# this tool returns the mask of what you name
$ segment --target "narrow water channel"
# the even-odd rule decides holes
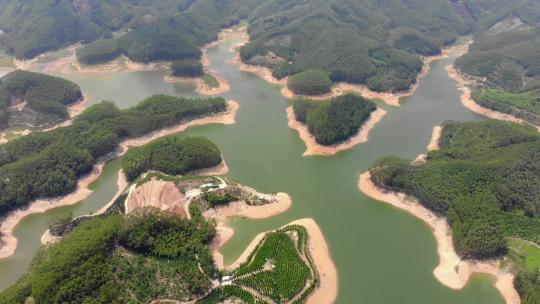
[[[458,91],[444,69],[455,57],[434,62],[428,75],[423,78],[415,94],[402,100],[402,107],[382,106],[389,112],[372,131],[368,142],[332,157],[301,157],[305,148],[297,133],[287,127],[285,109],[290,103],[280,95],[278,88],[253,75],[240,71],[228,61],[234,56],[227,50],[237,42],[230,40],[208,52],[212,67],[227,78],[232,89],[223,96],[241,103],[236,124],[228,126],[216,125],[198,127],[187,130],[184,134],[206,136],[218,144],[230,168],[229,177],[263,192],[288,192],[293,200],[293,207],[285,213],[267,220],[234,219],[230,223],[236,230],[235,236],[224,248],[226,262],[233,261],[257,233],[286,224],[293,220],[308,217],[314,218],[323,230],[339,273],[339,292],[338,303],[386,304],[390,303],[433,304],[457,303],[466,304],[500,304],[505,303],[494,288],[491,277],[476,275],[463,290],[455,291],[440,285],[431,273],[438,262],[435,240],[427,226],[419,220],[388,205],[371,200],[357,190],[358,175],[379,157],[390,154],[411,158],[425,151],[433,127],[445,120],[469,121],[483,119],[460,105]],[[16,228],[15,235],[20,241],[14,256],[0,261],[0,288],[4,288],[16,281],[25,270],[40,244],[39,239],[51,219],[70,213],[78,215],[96,211],[115,194],[119,159],[107,164],[101,178],[93,185],[94,193],[78,205],[56,209],[26,218]],[[167,71],[145,71],[141,72],[120,72],[103,76],[61,75],[78,83],[93,102],[112,100],[123,108],[133,105],[147,96],[159,93],[186,96],[197,96],[189,86],[167,84],[161,80]]]

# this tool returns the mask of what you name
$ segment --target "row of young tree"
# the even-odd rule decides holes
[[[20,138],[0,146],[0,214],[2,215],[16,208],[22,207],[34,199],[64,195],[74,190],[78,179],[82,175],[88,173],[99,159],[114,151],[122,139],[137,137],[159,129],[171,126],[185,120],[225,111],[228,106],[223,98],[191,99],[161,95],[157,95],[146,99],[134,107],[120,111],[112,102],[103,102],[91,107],[77,117],[71,126],[59,128],[46,132],[37,132]]]

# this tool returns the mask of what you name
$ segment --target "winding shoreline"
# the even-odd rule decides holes
[[[426,223],[432,231],[437,243],[437,250],[439,258],[439,263],[433,271],[434,275],[440,283],[452,289],[459,290],[464,288],[473,273],[482,273],[490,275],[494,277],[496,281],[495,286],[502,296],[507,304],[520,304],[521,302],[519,295],[513,284],[514,276],[508,269],[502,269],[501,264],[499,260],[488,260],[484,261],[474,260],[463,260],[457,254],[454,248],[450,226],[445,218],[437,215],[420,204],[416,198],[409,197],[403,193],[386,190],[374,184],[372,180],[370,171],[369,170],[359,175],[358,189],[367,196],[375,200],[387,203],[394,207],[405,211]],[[442,131],[442,126],[434,126],[431,139],[427,147],[428,151],[438,150],[440,147],[440,138]],[[416,161],[424,162],[427,156],[426,154],[420,154]]]
[[[82,177],[78,180],[76,190],[66,195],[55,198],[47,199],[39,199],[29,203],[27,208],[15,210],[9,213],[1,220],[0,227],[0,233],[2,246],[0,248],[0,259],[6,258],[14,254],[17,247],[17,239],[13,234],[14,229],[23,218],[32,214],[45,212],[51,209],[75,204],[87,198],[93,191],[87,188],[91,183],[98,179],[107,160],[100,160],[94,167],[92,172]],[[119,157],[125,153],[129,147],[143,145],[151,141],[161,137],[181,132],[192,126],[211,124],[222,124],[229,125],[235,123],[235,118],[239,105],[237,102],[228,100],[228,111],[226,112],[192,120],[187,122],[182,122],[178,125],[153,132],[145,136],[133,139],[128,139],[120,143],[119,151],[115,153],[113,158]]]
[[[289,106],[286,111],[287,112],[288,126],[292,129],[296,130],[299,134],[300,138],[306,145],[306,150],[303,154],[303,156],[331,156],[343,151],[350,149],[360,144],[368,141],[370,131],[374,128],[377,123],[386,115],[386,111],[380,108],[379,108],[371,113],[369,118],[364,122],[355,135],[351,136],[350,138],[343,142],[328,146],[322,145],[316,142],[315,138],[309,131],[306,125],[296,120],[293,107]]]
[[[292,205],[292,201],[289,195],[285,193],[280,192],[274,195],[276,201],[271,203],[257,206],[252,206],[248,205],[244,202],[232,202],[225,206],[222,206],[211,209],[211,212],[206,211],[205,217],[213,219],[216,221],[216,234],[211,244],[214,260],[215,263],[218,269],[222,270],[226,269],[229,270],[239,266],[236,262],[230,265],[225,265],[223,255],[220,250],[234,235],[234,229],[228,226],[227,225],[227,219],[235,217],[242,217],[252,219],[264,219],[272,217],[287,211]]]
[[[306,304],[335,303],[339,290],[337,269],[332,258],[324,235],[314,219],[310,218],[303,218],[305,219],[296,220],[280,228],[292,225],[299,225],[305,228],[309,236],[307,245],[317,271],[319,275],[319,285],[312,294],[308,296]],[[225,268],[230,271],[238,267],[248,259],[250,255],[256,248],[266,234],[273,230],[259,233],[245,249],[235,262]]]
[[[357,93],[368,99],[379,99],[392,106],[400,106],[400,98],[411,96],[417,89],[421,79],[428,74],[432,62],[446,58],[455,52],[463,52],[464,46],[468,46],[469,42],[467,42],[442,49],[440,55],[428,56],[422,58],[423,64],[421,71],[417,75],[415,83],[407,90],[394,93],[388,92],[380,92],[372,91],[364,85],[358,84],[353,84],[341,82],[335,83],[330,92],[320,95],[313,96],[307,95],[299,95],[294,93],[287,88],[287,83],[288,77],[278,79],[274,77],[271,69],[265,66],[247,64],[242,61],[239,54],[239,48],[243,45],[249,43],[250,38],[247,32],[247,26],[233,28],[232,32],[240,36],[241,42],[229,50],[236,53],[230,63],[236,65],[239,70],[253,74],[274,85],[282,86],[281,93],[283,97],[290,99],[297,99],[299,98],[317,100],[322,100],[336,97],[351,92]]]

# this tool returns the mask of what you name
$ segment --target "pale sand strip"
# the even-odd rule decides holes
[[[232,34],[240,37],[241,42],[229,50],[236,53],[236,55],[230,62],[238,67],[242,71],[248,72],[254,74],[272,84],[284,86],[281,90],[281,94],[286,98],[291,99],[299,99],[297,98],[320,100],[328,99],[342,95],[348,92],[354,92],[359,94],[368,99],[381,99],[386,103],[393,106],[400,106],[400,98],[409,96],[413,94],[417,88],[421,79],[428,74],[432,62],[446,58],[455,53],[460,54],[464,52],[470,43],[469,41],[462,44],[449,47],[443,49],[440,55],[423,57],[423,66],[422,70],[417,76],[416,81],[409,90],[395,93],[385,92],[379,92],[373,91],[362,85],[343,83],[338,83],[334,85],[331,92],[317,96],[299,95],[292,92],[286,87],[288,79],[287,77],[280,79],[273,77],[272,70],[264,66],[246,64],[240,59],[239,52],[239,48],[245,44],[249,43],[250,39],[246,27],[235,27]]]
[[[338,292],[338,274],[323,234],[316,222],[310,218],[306,218],[291,222],[283,227],[290,225],[299,225],[305,228],[309,236],[308,242],[307,246],[319,275],[320,283],[318,287],[308,298],[306,303],[311,304],[326,304],[335,303]],[[241,264],[246,262],[250,255],[260,242],[268,231],[257,235],[246,248],[236,261],[227,267],[227,270],[232,270],[240,266]]]
[[[491,119],[494,119],[519,123],[524,123],[531,124],[521,119],[509,114],[504,113],[495,111],[484,107],[475,102],[472,98],[471,93],[471,89],[468,87],[473,84],[472,81],[463,76],[452,64],[446,67],[449,77],[456,81],[458,83],[457,88],[462,92],[461,99],[460,99],[463,106],[475,113],[482,115]],[[532,125],[535,126],[540,132],[540,126]]]
[[[257,206],[251,206],[242,201],[238,202],[232,202],[224,206],[217,207],[204,212],[204,216],[215,220],[217,224],[216,229],[216,235],[211,245],[215,263],[218,269],[225,269],[224,260],[223,256],[220,251],[222,247],[234,234],[234,230],[225,224],[228,218],[237,217],[241,217],[253,219],[263,219],[275,216],[288,210],[292,204],[292,200],[288,194],[280,192],[274,195],[275,201],[268,204]],[[233,269],[235,264],[233,264],[226,267],[228,269]]]
[[[514,275],[506,269],[502,269],[499,260],[494,260],[484,261],[462,260],[457,254],[454,249],[450,228],[445,218],[437,216],[432,212],[424,207],[415,199],[407,197],[405,194],[391,191],[387,191],[378,187],[372,182],[370,171],[360,174],[358,188],[366,195],[376,200],[388,203],[395,207],[403,210],[422,220],[430,226],[437,242],[437,249],[439,257],[439,263],[433,272],[434,276],[444,285],[453,289],[462,289],[466,284],[473,273],[483,273],[491,275],[496,279],[495,287],[498,289],[507,304],[519,304],[520,300],[519,296],[513,285],[513,281]]]
[[[122,169],[118,170],[117,185],[118,190],[114,197],[105,205],[97,211],[94,215],[99,215],[105,212],[115,201],[122,193],[129,184]],[[42,245],[46,245],[50,243],[54,243],[58,241],[63,237],[59,236],[55,236],[51,235],[48,228],[41,237],[41,241]]]
[[[431,139],[428,145],[427,146],[427,150],[430,151],[439,150],[440,148],[440,138],[442,131],[442,127],[440,126],[434,126],[433,129]],[[427,160],[428,155],[426,154],[419,154],[417,158],[412,162],[415,164],[422,164],[426,162]]]
[[[306,146],[306,150],[302,156],[316,156],[314,155],[329,156],[334,155],[342,151],[350,149],[359,144],[366,142],[368,139],[369,133],[378,122],[383,118],[386,113],[383,109],[379,108],[370,114],[370,118],[363,123],[356,134],[351,137],[346,141],[341,143],[328,146],[322,145],[316,142],[315,138],[309,131],[306,125],[296,120],[293,107],[291,105],[287,110],[288,126],[298,132],[300,137],[304,142]]]
[[[17,239],[13,234],[13,230],[22,219],[29,215],[37,213],[42,213],[48,210],[63,206],[75,204],[87,198],[93,192],[87,187],[101,175],[105,161],[100,161],[94,167],[93,171],[89,174],[79,179],[77,183],[77,190],[69,194],[57,198],[36,200],[29,204],[27,208],[13,211],[6,216],[1,222],[0,227],[1,241],[3,244],[0,250],[0,259],[8,257],[14,254],[17,246]],[[140,146],[158,138],[180,132],[192,126],[210,124],[233,124],[239,105],[233,101],[228,101],[229,110],[225,113],[197,119],[191,121],[185,122],[173,127],[154,132],[148,135],[138,138],[125,140],[120,145],[120,151],[116,153],[115,157],[119,157],[125,153],[129,147],[136,146]]]

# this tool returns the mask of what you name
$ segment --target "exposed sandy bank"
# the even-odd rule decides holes
[[[456,53],[460,54],[464,52],[464,48],[468,47],[469,42],[449,47],[443,49],[440,55],[423,57],[423,67],[421,71],[417,76],[416,81],[409,90],[394,93],[386,92],[379,92],[373,91],[362,85],[343,83],[338,83],[333,86],[331,92],[318,96],[299,95],[292,92],[286,87],[288,78],[276,79],[272,74],[272,70],[264,66],[246,64],[240,59],[239,52],[239,48],[249,42],[250,40],[246,27],[237,27],[234,34],[240,37],[241,43],[231,48],[230,52],[236,52],[236,56],[230,61],[240,69],[239,70],[251,73],[256,75],[270,83],[277,85],[284,86],[280,92],[285,98],[292,99],[298,99],[298,98],[319,100],[333,98],[344,94],[348,92],[354,92],[359,94],[368,99],[381,99],[386,103],[393,106],[399,106],[400,102],[400,98],[409,96],[413,94],[417,88],[421,79],[428,74],[432,62],[446,58],[451,55]]]
[[[92,192],[87,186],[97,179],[101,173],[105,162],[100,160],[94,167],[92,172],[78,180],[76,191],[61,197],[49,199],[42,199],[31,202],[26,209],[15,210],[9,213],[1,222],[0,227],[1,240],[3,245],[0,249],[0,259],[13,255],[17,246],[17,240],[13,233],[14,228],[23,218],[31,214],[42,213],[48,210],[67,205],[72,205],[81,201],[88,197]],[[123,155],[129,147],[143,145],[157,138],[180,132],[191,126],[217,123],[226,124],[233,124],[239,105],[233,101],[228,101],[229,110],[225,113],[197,119],[181,123],[176,126],[154,132],[146,136],[134,139],[130,139],[123,141],[120,145],[121,149],[115,156],[117,157]]]
[[[320,284],[308,298],[306,303],[311,304],[328,304],[333,303],[337,300],[338,286],[338,277],[336,268],[329,251],[326,241],[322,232],[315,221],[311,217],[294,221],[284,226],[293,225],[299,225],[304,227],[309,235],[308,244],[308,250],[312,257],[320,279]],[[258,234],[246,248],[242,254],[238,257],[236,261],[227,267],[228,270],[233,270],[246,261],[268,231],[263,233]]]
[[[439,150],[440,148],[440,138],[442,131],[442,127],[440,126],[435,126],[433,129],[431,138],[429,143],[427,146],[427,150],[430,151]],[[413,163],[418,164],[422,164],[426,162],[427,160],[427,154],[420,154],[414,161]]]
[[[164,76],[164,81],[168,83],[182,83],[190,85],[195,87],[195,90],[198,94],[210,96],[211,95],[217,95],[222,94],[230,90],[230,86],[227,80],[215,71],[209,69],[205,72],[210,75],[216,79],[218,83],[218,87],[212,87],[206,84],[203,79],[199,78],[189,77],[178,77],[170,75]]]
[[[222,162],[216,166],[204,169],[197,170],[190,172],[190,175],[199,176],[213,176],[224,175],[228,173],[229,169],[228,165],[222,155]]]
[[[360,174],[358,188],[366,195],[376,200],[388,203],[395,207],[403,210],[424,221],[432,230],[438,245],[437,249],[439,257],[439,263],[433,272],[436,278],[444,285],[453,289],[462,289],[466,284],[473,273],[483,273],[491,275],[496,279],[495,287],[498,289],[507,304],[519,304],[520,300],[519,296],[513,285],[513,281],[514,275],[506,269],[502,269],[499,261],[482,261],[462,260],[457,254],[454,249],[450,228],[445,218],[438,216],[424,207],[416,200],[407,196],[402,193],[387,191],[378,187],[372,182],[370,172]]]
[[[253,219],[265,219],[287,211],[292,206],[292,201],[289,195],[285,193],[278,193],[274,195],[267,195],[272,202],[268,204],[256,206],[251,206],[242,201],[236,202],[232,202],[226,205],[211,209],[204,212],[203,215],[207,218],[215,220],[217,224],[216,229],[216,235],[211,245],[213,252],[214,260],[218,269],[223,269],[225,268],[223,255],[221,254],[220,250],[225,243],[234,235],[234,230],[228,226],[226,224],[227,219],[238,216]],[[235,264],[231,264],[227,269],[233,269]]]
[[[342,151],[350,149],[359,144],[366,142],[368,139],[369,133],[373,128],[382,118],[387,112],[380,108],[371,113],[370,119],[365,121],[356,134],[349,138],[347,141],[329,146],[325,146],[317,143],[314,136],[309,131],[306,125],[296,120],[293,107],[291,105],[287,110],[288,126],[298,132],[300,137],[304,142],[306,146],[306,150],[302,156],[313,156],[317,155],[328,156],[334,155]]]
[[[129,147],[136,146],[140,146],[150,142],[158,138],[181,132],[192,126],[211,124],[223,124],[227,125],[234,124],[237,111],[238,111],[239,105],[236,101],[230,100],[227,101],[228,107],[228,111],[225,113],[220,113],[210,116],[196,119],[181,123],[178,125],[156,131],[144,136],[132,139],[127,139],[120,144],[122,151],[119,155],[123,155]]]
[[[98,215],[103,213],[111,206],[124,190],[128,185],[127,179],[126,179],[122,169],[118,173],[117,182],[117,186],[118,190],[114,197],[105,205],[101,208],[95,213],[92,215]],[[44,233],[41,238],[41,243],[44,245],[55,242],[61,239],[62,237],[55,236],[51,235],[48,228]]]
[[[184,206],[186,204],[187,200],[186,196],[182,194],[173,181],[151,180],[139,186],[129,193],[129,196],[126,201],[126,213],[129,213],[138,208],[145,207],[154,207],[163,211],[166,211],[184,217],[186,216]]]
[[[463,75],[451,64],[446,67],[449,77],[456,81],[458,83],[457,88],[462,92],[461,99],[461,103],[468,109],[476,113],[489,118],[494,119],[513,122],[520,123],[524,123],[531,124],[521,119],[509,114],[504,113],[492,110],[484,107],[475,102],[472,97],[472,92],[469,86],[473,85],[473,81],[469,79]],[[535,126],[540,132],[540,126],[532,125]]]
[[[73,192],[64,196],[50,199],[42,199],[36,200],[29,204],[29,207],[25,209],[19,209],[11,212],[5,217],[0,225],[0,231],[4,245],[0,249],[0,259],[8,257],[14,254],[17,246],[17,239],[13,234],[14,229],[23,218],[31,214],[42,213],[54,208],[75,204],[87,198],[92,192],[92,190],[88,189],[89,184],[96,180],[102,172],[104,162],[100,162],[93,168],[92,172],[79,179],[77,183],[77,189]]]

